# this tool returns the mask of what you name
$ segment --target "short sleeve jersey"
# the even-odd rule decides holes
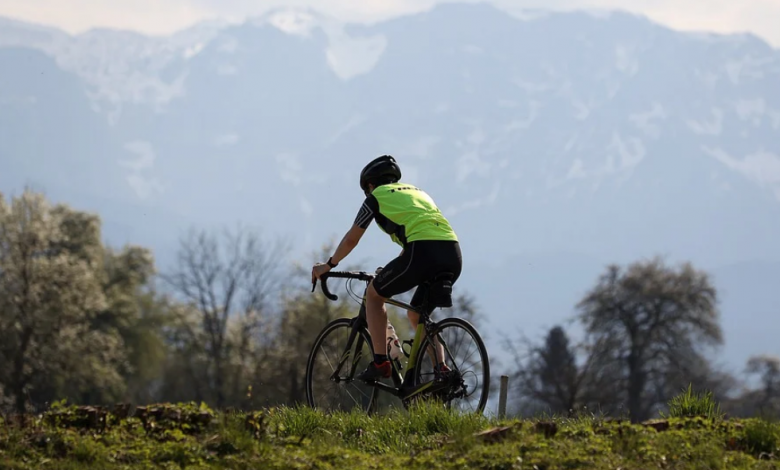
[[[411,242],[421,240],[441,240],[458,241],[457,236],[448,221],[442,214],[430,196],[420,189],[408,184],[401,182],[379,186],[364,201],[359,210],[354,222],[358,226],[364,229],[368,228],[372,220],[399,245],[404,247]]]

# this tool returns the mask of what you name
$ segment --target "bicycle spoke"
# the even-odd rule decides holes
[[[330,360],[328,355],[326,351],[323,351],[323,354],[328,363],[331,368],[331,372],[335,372],[335,367]]]
[[[441,397],[448,401],[446,406],[465,411],[482,411],[486,403],[489,384],[489,369],[487,353],[481,340],[475,330],[466,323],[458,319],[448,319],[439,323],[439,330],[436,336],[436,342],[441,345],[444,353],[444,362],[452,370],[441,379],[450,382],[449,387],[440,393]],[[430,356],[430,349],[426,347],[422,354],[429,357],[418,360],[418,384],[433,380],[435,376],[431,365],[434,362]],[[426,346],[431,344],[430,340],[426,342]]]
[[[460,373],[465,383],[467,397],[471,397],[478,389],[479,385],[479,375],[481,375],[481,364],[474,364],[479,371],[480,372],[476,372],[470,367],[465,367],[465,360],[461,360],[458,353],[461,349],[459,344],[454,355],[450,355],[449,360],[452,365],[453,363],[453,369]],[[468,407],[473,411],[474,409],[474,404],[470,401],[464,400],[460,402],[462,405],[468,403]],[[464,340],[467,335],[466,331],[462,330]],[[449,352],[449,348],[445,347],[445,351]],[[467,350],[468,351],[471,347],[471,343]],[[478,351],[478,346],[474,349]],[[473,378],[472,381],[468,379]]]
[[[362,335],[355,338],[352,346],[345,357],[345,349],[351,330],[348,320],[342,319],[331,324],[323,331],[314,346],[307,369],[307,395],[311,406],[327,411],[340,410],[348,411],[356,407],[367,410],[375,399],[376,392],[374,388],[361,382],[349,379],[355,373],[368,365],[368,358],[372,357],[369,344]],[[332,377],[340,363],[341,365],[338,375]],[[338,357],[338,362],[332,359]]]
[[[436,382],[433,386],[427,387],[413,400],[433,398],[444,400],[446,406],[480,413],[484,411],[490,387],[490,370],[488,354],[479,333],[469,322],[459,318],[447,318],[431,325],[436,331],[436,336],[424,336],[416,357],[416,363],[408,368],[415,371],[410,385],[418,386],[430,381]],[[365,317],[356,317],[352,319],[343,318],[331,321],[316,338],[309,356],[306,372],[306,395],[310,406],[327,410],[336,409],[348,410],[358,406],[368,412],[391,404],[378,400],[379,390],[375,387],[353,379],[355,373],[367,367],[373,358],[370,337],[365,329]],[[358,279],[369,284],[375,276],[362,272],[330,272],[320,277],[323,293],[331,300],[337,300],[337,296],[331,294],[327,287],[327,278]],[[438,355],[450,369],[435,374]],[[353,330],[353,321],[360,321],[361,330]],[[397,306],[414,309],[403,302],[392,302]],[[351,332],[358,336],[352,336],[353,343],[349,344]]]

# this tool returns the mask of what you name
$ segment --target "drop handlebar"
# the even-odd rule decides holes
[[[338,301],[338,296],[330,292],[326,281],[330,278],[355,279],[369,283],[376,276],[362,271],[357,272],[345,271],[330,271],[320,276],[321,285],[321,289],[323,293],[330,301]],[[314,292],[317,282],[316,278],[312,285],[312,292]]]

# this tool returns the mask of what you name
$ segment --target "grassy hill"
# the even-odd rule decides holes
[[[27,417],[22,424],[17,417],[0,423],[0,469],[338,469],[415,468],[428,469],[654,469],[779,469],[780,424],[755,419],[737,420],[698,417],[656,420],[640,424],[589,417],[536,420],[500,420],[478,416],[457,415],[429,405],[372,418],[359,413],[326,415],[307,408],[271,408],[251,413],[215,411],[193,404],[140,406],[131,414],[128,405],[110,409],[56,405],[41,415]]]

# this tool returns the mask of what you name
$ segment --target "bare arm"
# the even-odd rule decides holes
[[[352,250],[356,247],[366,230],[354,224],[344,236],[335,251],[331,259],[333,264],[339,264],[344,258],[350,254]]]
[[[378,211],[378,204],[374,198],[369,197],[363,202],[352,226],[344,236],[330,259],[331,265],[338,265],[357,245],[374,217],[374,213]],[[319,263],[312,268],[312,282],[316,282],[316,279],[330,270],[329,264]]]

